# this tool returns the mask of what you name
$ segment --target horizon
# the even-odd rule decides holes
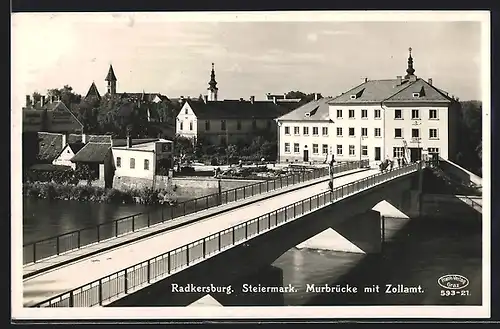
[[[257,21],[253,18],[243,22],[232,22],[220,14],[209,13],[194,15],[189,20],[173,19],[171,15],[160,13],[152,14],[140,13],[26,14],[12,14],[12,77],[16,92],[12,97],[12,109],[19,109],[25,104],[25,95],[38,92],[43,95],[50,89],[71,85],[75,93],[85,96],[91,84],[95,83],[101,95],[106,93],[105,77],[111,63],[117,78],[117,92],[132,92],[160,93],[170,98],[189,97],[196,98],[207,93],[211,64],[214,62],[220,100],[247,98],[254,95],[256,100],[265,100],[267,93],[282,94],[292,91],[301,91],[305,93],[320,93],[325,97],[334,97],[362,83],[366,77],[370,80],[393,79],[406,73],[409,46],[411,47],[416,76],[425,80],[432,77],[434,86],[462,100],[482,100],[481,81],[481,23],[456,14],[453,18],[439,13],[431,22],[418,15],[419,21],[333,21],[339,17],[333,14],[332,21],[315,21],[315,15],[302,13],[300,21]],[[283,12],[280,17],[287,18]]]

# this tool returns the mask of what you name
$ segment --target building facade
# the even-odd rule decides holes
[[[252,95],[249,100],[217,100],[217,93],[215,77],[215,73],[212,67],[211,78],[209,84],[209,95],[205,95],[202,100],[186,99],[176,118],[176,134],[193,140],[212,145],[222,145],[250,143],[257,136],[267,136],[275,140],[277,134],[277,127],[275,119],[293,110],[298,106],[298,102],[256,101]]]
[[[304,117],[311,108],[319,105],[315,102],[311,102],[280,119],[280,161],[301,161],[305,162],[321,160],[323,154],[317,153],[324,143],[337,161],[351,161],[365,159],[376,161],[387,159],[403,159],[407,161],[416,161],[430,154],[437,154],[445,159],[454,160],[457,152],[458,122],[460,114],[460,106],[458,100],[433,85],[432,79],[424,80],[416,76],[410,47],[406,76],[398,76],[394,79],[374,80],[365,79],[363,83],[332,99],[327,99],[328,113],[317,123],[313,123],[314,114]],[[315,134],[310,131],[315,125],[320,126],[320,122],[328,128],[328,136],[317,136],[317,143],[313,142]],[[318,113],[322,113],[325,105],[318,107]]]
[[[328,103],[332,98],[324,98],[312,101],[287,114],[276,119],[278,127],[279,144],[278,158],[280,162],[327,162],[334,152],[332,141],[333,126],[329,116],[329,107]]]
[[[153,179],[157,174],[157,170],[158,166],[161,161],[166,161],[172,164],[173,156],[173,142],[165,139],[159,139],[151,141],[145,140],[140,140],[134,141],[128,138],[125,145],[121,145],[113,141],[112,151],[114,167],[114,174],[117,178],[122,177],[132,177]]]

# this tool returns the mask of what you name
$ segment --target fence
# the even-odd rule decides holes
[[[199,262],[207,258],[248,240],[254,237],[329,204],[334,201],[351,195],[359,191],[387,181],[422,169],[424,163],[420,162],[396,169],[375,174],[361,180],[335,188],[331,191],[323,192],[274,211],[252,219],[160,255],[85,285],[66,293],[57,296],[41,303],[34,305],[34,307],[90,307],[99,305],[119,298],[151,283]]]
[[[311,168],[308,170],[304,169],[303,171],[274,179],[245,186],[185,201],[173,206],[163,206],[143,213],[139,213],[103,223],[23,245],[23,264],[29,264],[74,250],[133,232],[180,217],[221,205],[248,198],[253,196],[283,188],[329,175],[329,168]],[[368,160],[342,163],[334,167],[334,173],[338,173],[369,166]]]

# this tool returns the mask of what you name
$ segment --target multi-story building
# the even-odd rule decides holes
[[[332,141],[333,127],[332,122],[329,117],[329,107],[328,103],[332,98],[316,99],[308,103],[287,114],[276,119],[278,126],[279,149],[278,156],[280,162],[324,162],[328,160],[328,156],[334,152]]]
[[[217,100],[218,89],[216,85],[214,68],[212,65],[211,79],[209,83],[209,95],[205,95],[202,100],[185,99],[180,111],[177,116],[176,129],[176,134],[197,141],[202,141],[207,144],[218,145],[249,143],[257,136],[265,134],[276,139],[277,131],[275,119],[289,112],[297,107],[299,103],[292,101],[256,101],[253,96],[248,100]]]
[[[421,159],[424,154],[437,154],[443,158],[453,160],[457,152],[457,131],[460,112],[458,100],[433,85],[432,79],[424,80],[416,76],[410,49],[407,72],[404,77],[398,75],[396,79],[374,80],[365,79],[363,83],[336,97],[328,100],[329,112],[328,116],[320,116],[325,126],[330,119],[328,138],[320,143],[333,148],[334,158],[338,161],[347,161],[363,159],[376,160],[404,158],[409,161]],[[280,132],[280,160],[307,161],[321,159],[321,154],[315,153],[310,134],[304,134],[304,128],[308,133],[312,122],[313,114],[306,117],[308,109],[317,106],[317,102],[311,102],[280,119],[284,130]],[[283,120],[285,117],[294,118],[293,124]],[[318,113],[322,113],[324,105],[318,107]],[[310,155],[318,154],[315,158]]]
[[[330,117],[334,122],[336,133],[336,158],[343,160],[366,158],[373,160],[380,160],[384,158],[406,158],[411,161],[422,159],[422,154],[429,153],[437,154],[446,159],[454,159],[457,149],[457,127],[459,115],[459,102],[453,97],[449,97],[447,93],[435,87],[431,78],[426,81],[416,76],[410,49],[407,72],[404,77],[398,75],[396,79],[376,80],[368,80],[337,97],[330,101]]]

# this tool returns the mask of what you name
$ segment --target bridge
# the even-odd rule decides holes
[[[377,169],[351,169],[342,176],[338,166],[333,191],[328,190],[325,176],[311,179],[309,183],[297,187],[230,210],[207,216],[204,220],[169,230],[91,255],[54,268],[42,269],[24,277],[24,307],[79,307],[106,306],[144,304],[144,297],[159,290],[157,285],[164,285],[191,271],[200,271],[213,274],[197,276],[202,280],[223,284],[272,262],[289,249],[319,234],[329,228],[340,230],[343,236],[357,244],[365,252],[377,252],[380,247],[380,213],[390,214],[390,208],[370,210],[386,199],[392,206],[409,215],[418,214],[418,200],[421,183],[420,171],[425,165],[421,162],[382,173]],[[354,230],[342,228],[343,221],[356,217],[363,225]],[[223,264],[231,264],[230,271]],[[250,256],[241,258],[242,253]]]

